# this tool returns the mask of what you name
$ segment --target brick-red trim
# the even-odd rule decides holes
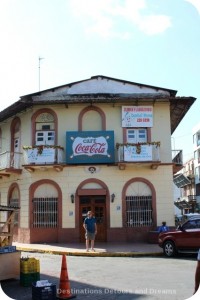
[[[36,125],[36,120],[39,115],[43,113],[48,113],[52,115],[53,115],[54,119],[55,129],[55,145],[57,145],[58,131],[58,120],[57,115],[52,109],[46,108],[42,108],[44,109],[40,109],[33,114],[31,120],[32,136],[32,146],[36,145],[35,144]]]
[[[82,131],[83,125],[83,115],[89,111],[93,110],[94,111],[98,112],[100,114],[102,122],[102,130],[106,130],[106,119],[105,114],[100,108],[93,106],[89,106],[85,108],[80,112],[80,113],[78,117],[78,130],[81,131]]]
[[[123,227],[127,228],[126,227],[126,205],[125,201],[126,195],[126,190],[128,189],[129,185],[135,182],[142,182],[146,184],[151,190],[152,195],[152,199],[153,217],[153,228],[156,226],[157,222],[156,204],[156,192],[154,187],[152,183],[146,179],[141,177],[136,177],[131,179],[124,185],[124,186],[122,190],[122,209],[123,223]]]

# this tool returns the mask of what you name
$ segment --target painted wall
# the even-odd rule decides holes
[[[121,171],[117,166],[105,166],[107,165],[98,166],[96,173],[90,174],[86,166],[65,167],[61,173],[51,169],[44,170],[40,169],[32,173],[29,172],[23,168],[22,175],[12,175],[8,178],[4,177],[0,180],[1,199],[1,203],[7,205],[8,189],[13,182],[17,182],[20,192],[20,226],[28,229],[30,225],[29,206],[29,188],[31,184],[39,180],[46,179],[50,179],[58,184],[62,192],[62,228],[76,228],[75,220],[76,206],[71,203],[70,195],[75,193],[78,185],[85,180],[89,178],[94,178],[100,180],[105,183],[108,187],[110,194],[115,193],[116,197],[114,203],[110,203],[110,228],[122,228],[122,190],[127,181],[135,177],[141,177],[146,179],[151,182],[154,187],[156,192],[157,212],[157,225],[160,225],[163,220],[170,226],[174,226],[173,184],[173,178],[171,162],[171,145],[170,122],[169,103],[162,103],[160,104],[155,104],[153,108],[154,112],[154,125],[151,131],[151,141],[161,141],[160,154],[161,162],[167,164],[159,166],[155,171],[144,165],[127,165],[126,170]],[[58,117],[58,145],[65,147],[65,141],[66,131],[78,130],[78,117],[83,108],[89,106],[84,104],[76,105],[69,105],[67,109],[62,103],[61,105],[47,106],[46,107],[54,110]],[[123,143],[123,130],[121,126],[121,106],[108,104],[94,105],[98,107],[105,113],[106,119],[106,130],[115,130],[115,143]],[[32,138],[31,117],[41,106],[37,106],[32,109],[19,115],[21,122],[21,147],[31,145]],[[10,143],[10,127],[11,119],[6,123],[1,125],[3,139],[5,139],[5,144],[3,141],[3,149],[9,149]],[[25,150],[21,149],[22,153]]]

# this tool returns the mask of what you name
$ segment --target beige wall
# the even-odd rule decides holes
[[[156,142],[159,141],[161,142],[161,146],[160,150],[161,156],[161,160],[163,163],[167,163],[171,162],[171,141],[170,124],[170,120],[169,103],[154,104],[154,125],[151,129],[151,139]],[[51,108],[57,114],[58,120],[58,144],[66,148],[66,131],[78,131],[78,117],[82,109],[90,105],[69,105],[68,109],[64,105],[56,106],[46,106],[47,108]],[[102,109],[106,116],[106,130],[114,130],[115,143],[119,143],[123,142],[123,131],[121,125],[121,106],[114,106],[114,107],[110,104],[104,104],[102,105],[94,105]],[[25,113],[23,113],[19,116],[21,120],[21,146],[30,146],[32,142],[31,116],[38,110],[42,108],[39,106],[33,109],[29,110]],[[10,129],[11,119],[8,120],[10,121],[5,124],[1,124],[3,141],[2,142],[3,150],[7,151],[10,147]]]
[[[92,175],[86,171],[86,167],[81,166],[64,168],[62,172],[57,172],[54,170],[49,169],[45,171],[38,170],[33,173],[29,173],[24,168],[21,175],[12,175],[8,178],[4,178],[0,180],[1,197],[2,204],[7,204],[7,193],[11,183],[15,182],[19,185],[21,205],[20,216],[21,227],[29,228],[29,188],[32,183],[44,178],[53,180],[59,185],[62,191],[62,212],[63,228],[75,228],[75,204],[71,204],[70,195],[75,193],[77,186],[83,181],[92,177],[101,180],[108,186],[110,194],[115,193],[116,197],[114,203],[110,203],[110,223],[111,227],[122,227],[122,194],[122,190],[127,181],[135,177],[141,177],[150,181],[153,185],[156,191],[157,211],[157,220],[158,226],[164,219],[168,225],[174,226],[173,184],[172,166],[168,165],[161,165],[157,170],[153,170],[143,165],[130,165],[126,166],[126,170],[120,171],[117,166],[98,166],[98,172]],[[162,163],[171,163],[171,143],[169,103],[154,104],[154,126],[151,130],[151,136],[153,142],[161,141],[160,153]],[[67,108],[63,105],[58,106],[47,106],[55,111],[58,117],[58,144],[66,148],[66,131],[78,131],[78,116],[82,109],[89,105],[71,105]],[[115,142],[123,143],[123,131],[121,127],[121,107],[104,104],[99,106],[104,112],[106,116],[106,130],[115,130]],[[31,132],[31,116],[38,108],[35,108],[19,115],[21,122],[21,146],[30,146],[32,141]],[[4,150],[8,150],[10,143],[10,125],[11,119],[5,124],[1,124],[2,131],[2,135],[6,140],[5,144],[3,139]],[[117,210],[117,206],[121,208],[121,210]],[[38,109],[42,109],[39,105]]]
[[[69,167],[64,169],[63,172],[58,173],[55,171],[36,171],[35,174],[31,174],[32,181],[29,172],[25,172],[22,176],[23,179],[18,181],[21,198],[21,208],[20,212],[21,218],[21,226],[25,228],[29,228],[29,190],[30,182],[34,182],[44,178],[47,178],[55,181],[60,187],[62,191],[62,204],[63,208],[62,212],[63,228],[75,228],[75,204],[71,203],[70,195],[75,193],[78,185],[85,180],[92,177],[100,180],[105,183],[108,187],[110,194],[115,193],[115,199],[114,203],[110,203],[110,223],[111,227],[122,227],[122,210],[117,210],[117,206],[122,207],[122,190],[127,181],[135,177],[141,177],[146,179],[152,183],[156,191],[157,211],[157,223],[160,224],[163,220],[167,221],[168,225],[174,226],[173,211],[174,213],[173,200],[172,177],[170,166],[160,166],[157,170],[145,169],[141,167],[135,168],[128,168],[124,171],[120,171],[117,166],[115,167],[109,167],[103,166],[98,168],[99,172],[92,175],[87,173],[84,167]],[[7,198],[7,190],[10,185],[9,179],[4,181],[5,187],[1,189],[2,198]],[[70,212],[74,212],[72,216],[70,216]]]

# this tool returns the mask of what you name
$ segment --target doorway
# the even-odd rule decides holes
[[[80,228],[80,241],[83,242],[85,241],[85,231],[83,227],[83,223],[85,218],[87,217],[87,213],[88,211],[92,211],[96,219],[97,225],[97,234],[95,240],[95,241],[100,242],[106,242],[106,197],[105,195],[101,196],[100,195],[94,196],[89,195],[91,196],[80,196],[79,201],[80,199],[80,212],[79,216]]]

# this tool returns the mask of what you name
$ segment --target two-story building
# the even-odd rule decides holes
[[[0,188],[2,205],[15,205],[20,206],[20,212],[16,215],[15,230],[15,240],[26,243],[41,242],[84,242],[84,232],[82,224],[88,210],[93,210],[97,220],[98,230],[97,241],[146,241],[148,237],[148,232],[155,229],[164,219],[170,227],[174,225],[173,176],[182,166],[182,160],[181,151],[172,154],[171,145],[171,135],[196,99],[192,97],[176,97],[177,91],[169,89],[126,81],[99,75],[91,78],[23,96],[17,102],[0,112]]]

